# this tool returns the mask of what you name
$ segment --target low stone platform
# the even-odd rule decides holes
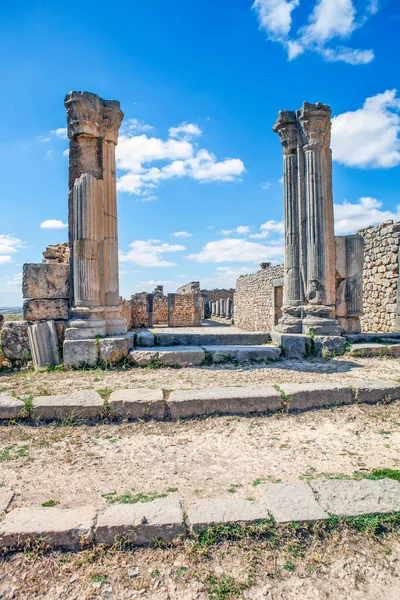
[[[166,346],[164,347],[154,346],[141,349],[134,349],[129,354],[129,359],[135,364],[142,366],[146,366],[157,361],[162,365],[167,366],[180,366],[180,367],[201,365],[205,359],[205,353],[204,349],[197,346]]]
[[[253,345],[249,346],[243,345],[215,345],[213,346],[205,346],[204,350],[210,357],[215,364],[236,361],[240,363],[251,361],[258,362],[273,360],[274,361],[279,359],[282,353],[280,348],[270,345]]]
[[[133,546],[147,546],[159,540],[168,543],[214,526],[224,524],[247,526],[273,520],[277,526],[289,523],[309,523],[325,521],[332,515],[342,518],[359,516],[365,514],[386,514],[400,511],[400,484],[392,479],[373,480],[312,480],[309,485],[305,483],[270,483],[257,486],[256,499],[250,500],[227,498],[217,498],[201,500],[183,509],[179,499],[165,497],[147,503],[123,504],[114,504],[102,511],[89,506],[75,508],[41,507],[17,508],[8,512],[0,523],[0,547],[9,550],[22,550],[39,539],[43,547],[77,550],[82,549],[93,543],[111,546],[115,543],[127,543]]]
[[[393,344],[389,343],[355,343],[351,345],[349,353],[350,356],[366,358],[379,357],[385,357],[400,358],[400,343]]]
[[[264,344],[271,340],[269,332],[247,332],[237,327],[227,326],[213,326],[211,327],[187,328],[156,328],[151,330],[156,336],[156,343],[160,346],[175,346],[179,345],[188,346],[200,346],[231,345],[257,345]]]

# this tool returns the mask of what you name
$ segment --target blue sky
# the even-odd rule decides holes
[[[199,279],[204,287],[231,286],[241,273],[255,271],[260,261],[282,262],[282,161],[280,143],[271,130],[279,109],[298,109],[304,101],[329,103],[333,111],[334,196],[337,234],[351,233],[358,228],[390,218],[400,219],[399,200],[400,148],[400,106],[398,57],[400,53],[400,6],[396,0],[189,0],[108,3],[83,0],[77,5],[23,0],[3,6],[0,23],[1,79],[0,155],[2,170],[0,193],[0,305],[21,304],[20,280],[23,262],[39,262],[46,245],[67,240],[67,168],[64,97],[70,89],[92,91],[107,99],[118,99],[125,114],[118,150],[119,195],[120,285],[124,297],[164,282],[167,292],[192,279]]]

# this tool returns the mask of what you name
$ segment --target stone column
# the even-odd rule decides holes
[[[303,147],[305,159],[305,186],[307,213],[307,280],[306,299],[307,303],[304,308],[306,316],[303,320],[303,333],[309,333],[311,330],[320,335],[340,335],[342,329],[335,317],[335,249],[332,186],[332,163],[330,145],[331,110],[329,106],[320,103],[310,104],[305,102],[299,114],[299,118],[305,143]]]
[[[103,102],[97,95],[84,92],[70,92],[65,99],[68,118],[68,136],[70,140],[69,169],[69,235],[70,257],[71,307],[69,327],[66,331],[66,339],[92,338],[106,335],[106,328],[104,312],[104,289],[103,285],[104,267],[104,197],[102,151]]]
[[[120,313],[119,280],[118,253],[118,235],[117,212],[116,179],[115,148],[118,141],[118,132],[123,116],[119,102],[103,100],[103,168],[104,190],[104,281],[105,303],[106,335],[116,335],[126,333],[126,324]]]
[[[225,301],[226,300],[222,299],[220,301],[220,308],[221,316],[224,317],[225,317],[226,312],[225,307]]]
[[[280,111],[273,129],[279,136],[283,151],[283,171],[285,242],[284,261],[284,298],[282,312],[282,317],[275,329],[287,333],[302,333],[301,313],[302,298],[301,293],[300,258],[300,208],[298,198],[298,158],[297,154],[298,136],[298,127],[295,111]]]

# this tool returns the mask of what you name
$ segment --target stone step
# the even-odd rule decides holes
[[[166,332],[157,331],[156,336],[158,346],[200,346],[243,345],[247,346],[264,344],[271,340],[269,332],[251,332],[235,331],[229,332],[229,328],[222,328],[218,331],[212,331],[212,327],[198,332],[174,332],[170,331]]]
[[[387,333],[370,333],[348,334],[343,334],[349,341],[354,344],[365,343],[376,343],[380,342],[387,343],[400,343],[400,333],[391,332]]]
[[[248,345],[212,345],[210,346],[204,346],[205,352],[209,354],[214,364],[236,361],[240,363],[251,361],[256,361],[261,362],[267,360],[278,360],[280,357],[282,352],[280,348],[270,345]]]
[[[372,343],[357,343],[351,345],[349,356],[368,358],[373,357],[382,357],[386,356],[391,357],[396,357],[400,358],[400,344]]]

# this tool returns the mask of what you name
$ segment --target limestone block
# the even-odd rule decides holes
[[[307,336],[300,334],[287,334],[281,333],[277,331],[271,331],[271,338],[273,343],[281,347],[285,358],[297,359],[301,359],[305,357],[306,353],[306,342],[310,341]]]
[[[141,388],[139,389],[123,389],[112,392],[109,402],[111,410],[113,415],[128,418],[137,418],[142,419],[147,417],[151,417],[157,419],[164,419],[166,405],[164,399],[162,389],[151,389]]]
[[[17,548],[23,546],[28,540],[32,541],[36,538],[41,538],[50,547],[59,547],[78,550],[92,539],[96,511],[94,507],[82,507],[70,509],[53,507],[49,508],[17,508],[8,513],[0,524],[0,546],[10,548]]]
[[[88,367],[95,367],[98,360],[98,348],[96,339],[82,340],[69,340],[65,339],[63,346],[63,361],[65,365],[77,368]]]
[[[280,410],[282,401],[281,395],[276,389],[271,386],[249,387],[226,387],[184,390],[178,390],[171,392],[168,400],[168,404],[173,418],[190,417],[199,415],[203,415],[219,413],[224,414],[244,414],[256,412],[263,413]]]
[[[13,397],[12,395],[7,392],[0,392],[0,419],[13,419],[17,418],[25,406],[23,401]]]
[[[24,321],[7,321],[1,329],[1,338],[2,352],[4,357],[10,360],[25,360],[30,359],[31,354],[28,336],[28,323]]]
[[[224,498],[220,499],[203,500],[190,507],[187,511],[189,528],[193,531],[200,531],[219,524],[234,524],[239,523],[246,526],[256,523],[259,521],[269,519],[270,515],[267,507],[248,500]]]
[[[373,403],[380,402],[384,400],[395,400],[400,398],[400,382],[385,380],[377,380],[373,381],[356,381],[351,383],[352,387],[356,389],[357,401],[363,403]]]
[[[329,383],[316,383],[294,384],[283,384],[280,386],[288,399],[288,411],[299,410],[303,410],[328,406],[335,406],[352,403],[352,389],[348,386],[343,384]]]
[[[104,402],[100,395],[95,390],[79,390],[68,394],[34,397],[32,403],[32,417],[39,419],[53,419],[58,418],[73,417],[77,419],[92,418],[99,416],[103,410],[104,406]]]
[[[104,338],[99,340],[99,352],[100,360],[106,363],[116,364],[127,358],[130,348],[131,344],[128,338],[124,336],[118,337],[110,337]]]
[[[1,490],[0,488],[0,514],[6,511],[8,508],[14,496],[14,492],[13,491],[5,490]]]
[[[317,354],[322,356],[326,353],[330,353],[338,356],[345,354],[346,344],[346,339],[341,336],[315,336],[315,350]]]
[[[59,365],[60,361],[58,349],[58,339],[54,320],[33,323],[28,329],[28,334],[31,350],[33,363],[35,370],[39,370],[45,368],[49,365]]]
[[[159,538],[167,544],[178,536],[184,536],[186,532],[183,513],[180,503],[177,499],[163,498],[146,503],[126,504],[116,504],[111,506],[99,515],[95,532],[96,542],[112,546],[116,539],[123,537],[138,546],[147,545]]]
[[[329,515],[325,512],[317,502],[311,488],[305,484],[293,484],[269,483],[267,484],[259,485],[257,489],[271,514],[278,523],[299,522],[310,522],[323,519],[328,519]]]
[[[314,480],[310,484],[321,507],[329,513],[342,516],[354,516],[371,513],[381,513],[396,512],[400,510],[400,503],[399,482],[389,479],[377,480],[379,481],[365,480],[356,481],[348,480]]]
[[[35,299],[33,300],[25,300],[23,304],[23,309],[24,319],[28,321],[51,320],[68,320],[69,306],[68,300],[64,299]]]
[[[154,334],[150,331],[139,331],[136,335],[136,345],[140,347],[150,347],[154,346],[155,342],[155,338]]]
[[[217,364],[232,361],[244,362],[251,361],[261,361],[270,360],[274,361],[280,359],[281,351],[278,347],[261,345],[257,346],[235,346],[223,345],[221,346],[205,346],[204,349],[212,358],[213,362]]]
[[[69,285],[69,264],[62,264],[28,263],[23,265],[23,269],[22,290],[24,299],[54,299],[59,298],[68,299],[70,294]]]
[[[55,324],[58,341],[59,344],[63,344],[63,343],[65,339],[65,333],[67,325],[67,321],[55,321]]]
[[[162,365],[169,366],[186,366],[199,365],[203,363],[205,358],[205,353],[202,348],[196,347],[179,346],[179,347],[150,347],[146,350],[134,350],[129,353],[129,358],[134,362],[140,366],[144,366],[158,359]]]

